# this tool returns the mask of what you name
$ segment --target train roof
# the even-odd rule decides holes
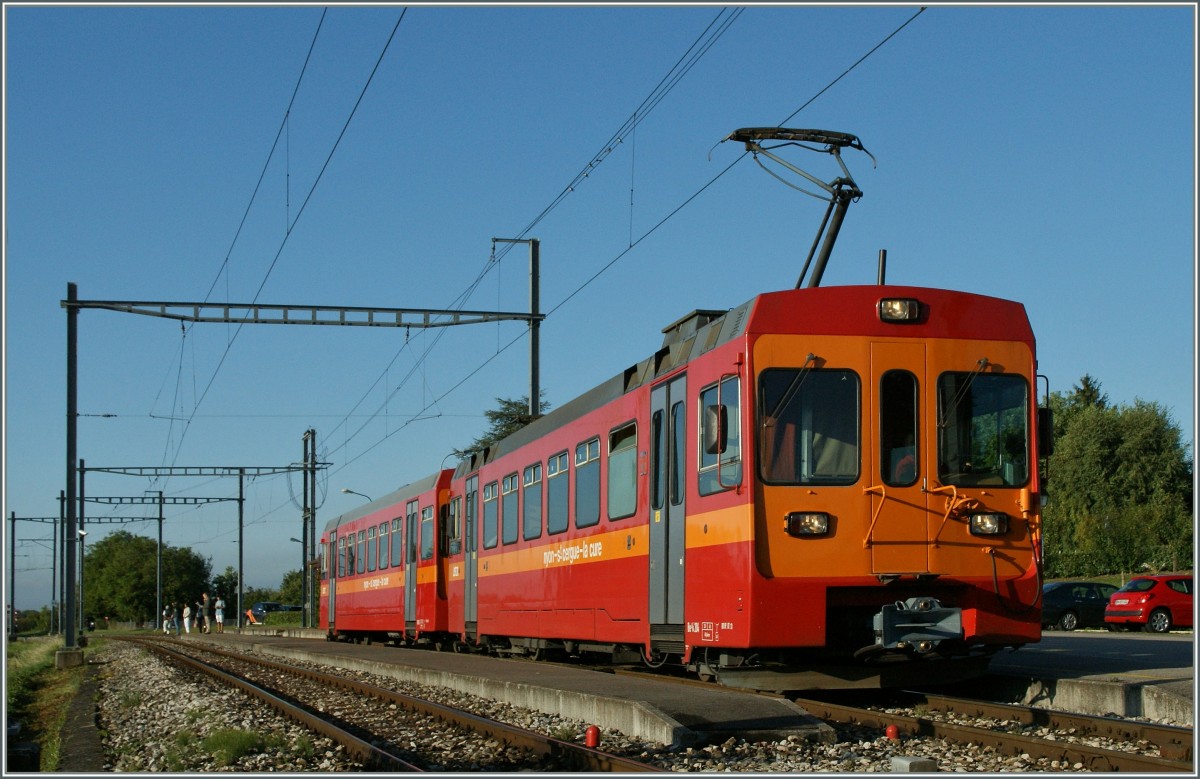
[[[913,297],[936,309],[920,333],[923,337],[951,337],[1033,341],[1033,335],[1021,303],[970,293],[927,288],[887,285],[863,285],[806,288],[763,293],[729,310],[696,309],[664,328],[662,346],[654,354],[536,420],[482,452],[475,453],[460,462],[454,476],[461,477],[508,452],[528,444],[560,426],[601,407],[644,384],[651,382],[717,347],[747,333],[795,333],[897,336],[896,325],[881,323],[875,311],[879,299],[887,297]]]
[[[441,474],[439,472],[405,485],[368,503],[330,519],[325,526],[325,532],[335,530],[341,525],[358,519],[390,506],[394,506],[409,500],[434,488]]]

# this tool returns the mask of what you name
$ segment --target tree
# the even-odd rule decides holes
[[[304,580],[302,571],[298,570],[287,571],[282,580],[279,589],[279,601],[283,603],[292,604],[304,604]]]
[[[495,398],[498,407],[484,412],[489,424],[488,431],[471,443],[467,448],[455,450],[454,454],[463,459],[474,452],[482,451],[527,425],[538,417],[529,414],[529,395],[516,400],[509,398]],[[541,400],[539,406],[539,412],[544,414],[551,406],[547,401]]]
[[[1047,576],[1089,576],[1105,573],[1176,569],[1190,560],[1193,537],[1192,490],[1193,464],[1179,428],[1167,411],[1155,403],[1138,400],[1131,406],[1111,406],[1095,380],[1086,375],[1069,396],[1051,395],[1051,405],[1055,409],[1056,447],[1049,463],[1048,504],[1044,517],[1043,531]]]
[[[212,586],[210,597],[215,602],[218,597],[223,598],[225,602],[225,614],[234,615],[238,608],[238,578],[237,571],[231,566],[227,566],[224,572],[213,577]]]
[[[99,618],[107,616],[112,619],[146,623],[155,621],[157,606],[157,541],[125,531],[117,531],[89,546],[84,558],[83,601],[85,613]],[[198,600],[203,592],[208,591],[211,574],[211,562],[188,549],[164,545],[162,551],[163,603]]]

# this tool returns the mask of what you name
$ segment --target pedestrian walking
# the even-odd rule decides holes
[[[219,593],[214,604],[214,610],[217,633],[223,633],[223,629],[225,602]]]
[[[192,619],[192,610],[190,604],[185,604],[183,608],[183,625],[185,634],[190,634],[190,631]]]
[[[181,636],[182,614],[182,609],[181,604],[173,604],[173,625],[177,637]]]
[[[193,618],[194,616],[193,626],[199,634],[203,632],[204,622],[204,617],[202,601],[198,601],[193,604]]]
[[[201,632],[208,634],[211,629],[211,604],[207,593],[202,593],[202,599],[200,605],[200,614],[202,622],[201,628]]]
[[[164,634],[169,634],[172,614],[172,605],[169,603],[164,606],[162,614],[162,630]]]

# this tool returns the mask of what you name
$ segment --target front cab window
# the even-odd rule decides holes
[[[958,486],[1024,486],[1029,478],[1029,387],[1024,378],[1014,375],[956,372],[942,374],[938,381],[938,477],[943,484]]]
[[[782,485],[807,485],[811,484],[846,485],[858,481],[860,462],[860,387],[858,374],[847,370],[799,369],[766,369],[759,378],[760,468],[765,482]]]

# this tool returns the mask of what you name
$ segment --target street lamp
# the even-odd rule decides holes
[[[344,487],[340,489],[342,493],[358,495],[359,496],[365,498],[370,502],[373,502],[373,500],[370,496]]]

